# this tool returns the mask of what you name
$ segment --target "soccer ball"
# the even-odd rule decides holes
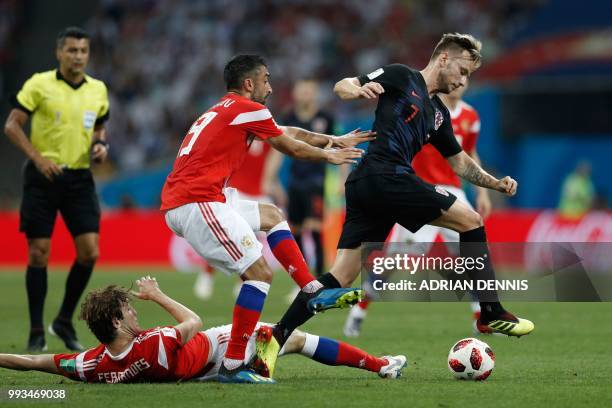
[[[460,340],[454,344],[450,350],[448,357],[448,365],[449,369],[457,379],[481,381],[489,377],[494,367],[495,356],[492,350],[487,344],[480,340],[473,338],[467,338]]]

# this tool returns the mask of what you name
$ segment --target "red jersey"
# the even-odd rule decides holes
[[[230,176],[242,165],[250,144],[255,137],[263,140],[281,135],[282,131],[275,123],[269,110],[263,105],[234,93],[228,93],[216,104],[203,114],[194,122],[183,141],[171,172],[167,178],[162,191],[161,210],[169,210],[189,203],[202,202],[226,202],[222,190]]]
[[[271,148],[270,145],[259,140],[253,140],[242,166],[234,172],[228,184],[243,193],[256,197],[263,195],[262,187],[265,163]]]
[[[425,144],[422,149],[414,158],[412,162],[412,166],[417,176],[432,184],[447,185],[461,187],[461,180],[454,172],[448,163],[438,151],[430,144]],[[456,138],[464,151],[468,153],[472,152],[475,148],[480,129],[480,120],[477,111],[471,106],[463,101],[459,101],[458,105],[454,110],[450,112],[453,130]]]
[[[113,357],[104,344],[80,353],[54,355],[55,364],[61,374],[73,380],[96,383],[121,383],[146,381],[151,382],[157,382],[185,380],[201,376],[213,366],[208,364],[210,342],[204,333],[199,332],[183,346],[181,342],[180,333],[173,327],[157,327],[142,332],[135,338],[126,350],[119,355]]]

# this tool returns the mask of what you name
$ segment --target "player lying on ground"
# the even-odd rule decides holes
[[[216,378],[228,345],[232,326],[228,325],[201,331],[202,321],[198,315],[162,292],[155,278],[144,277],[136,281],[138,292],[130,292],[126,289],[113,285],[89,292],[81,307],[81,317],[102,344],[81,353],[28,355],[0,354],[0,367],[17,370],[35,370],[64,376],[79,381],[98,383],[157,382],[170,382],[182,380],[206,380]],[[405,356],[386,356],[378,358],[345,343],[295,330],[279,354],[298,353],[327,365],[344,365],[375,372],[383,378],[398,378],[406,364]],[[139,299],[152,301],[160,305],[177,321],[177,325],[142,330],[139,325],[136,311],[131,303],[132,295]],[[257,342],[267,341],[265,334],[270,328],[264,324],[258,323],[259,341],[255,333],[249,338],[244,364],[249,364],[256,359]],[[252,370],[244,370],[241,375],[244,382],[275,383],[272,379],[257,374]]]

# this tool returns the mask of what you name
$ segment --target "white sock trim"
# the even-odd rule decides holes
[[[270,288],[270,284],[262,281],[248,280],[243,282],[243,285],[249,285],[254,287],[265,294],[267,296]]]
[[[350,310],[350,316],[353,318],[358,318],[362,319],[366,317],[367,313],[367,310],[363,309],[358,305],[354,305]]]
[[[269,235],[277,231],[282,230],[286,230],[291,231],[289,225],[287,221],[283,221],[276,225],[267,232],[267,235]]]
[[[300,353],[301,354],[311,358],[313,357],[316,351],[318,344],[319,340],[319,336],[310,334],[309,333],[305,333],[306,339],[305,337],[305,342],[303,348]]]

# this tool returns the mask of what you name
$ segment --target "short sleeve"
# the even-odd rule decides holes
[[[283,134],[283,131],[281,130],[273,119],[269,110],[262,105],[258,107],[254,106],[252,107],[257,110],[252,110],[240,113],[230,122],[230,126],[239,126],[245,130],[250,134],[260,139],[265,140],[269,138],[278,136]]]
[[[77,367],[76,360],[79,353],[74,353],[70,354],[56,354],[53,356],[54,362],[60,374],[71,379],[76,380],[81,380],[77,371]]]
[[[23,110],[30,114],[34,112],[38,107],[40,103],[41,99],[41,93],[37,83],[40,82],[36,80],[36,74],[29,79],[25,82],[23,86],[17,94],[14,101],[16,108]]]
[[[102,85],[103,89],[102,104],[98,112],[98,113],[95,124],[98,125],[105,122],[109,117],[110,112],[109,107],[110,105],[108,96],[108,92],[106,87],[103,83]]]
[[[368,82],[378,82],[385,88],[403,89],[410,80],[410,70],[407,66],[400,64],[391,64],[382,67],[366,75],[362,75],[357,78],[362,86],[363,85]]]
[[[439,129],[432,134],[429,142],[439,151],[442,156],[446,158],[454,155],[460,153],[462,149],[454,135],[450,116],[447,111],[443,115],[445,116]]]

